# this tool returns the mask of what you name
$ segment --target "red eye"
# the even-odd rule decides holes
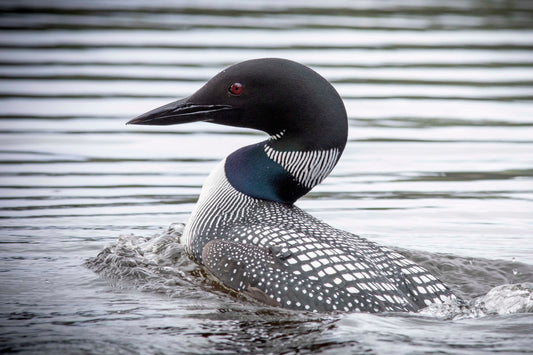
[[[238,96],[242,93],[243,89],[242,84],[238,83],[235,83],[230,86],[229,91],[232,95]]]

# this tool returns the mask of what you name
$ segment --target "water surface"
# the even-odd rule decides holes
[[[533,281],[533,6],[530,2],[470,1],[292,1],[214,2],[192,1],[4,1],[0,2],[0,300],[0,348],[2,352],[133,353],[309,352],[338,353],[441,352],[445,353],[530,352],[533,319],[530,312],[501,315],[464,315],[448,321],[433,315],[390,314],[312,315],[263,307],[222,291],[184,258],[166,230],[173,223],[185,223],[207,175],[219,160],[239,147],[265,139],[262,133],[201,123],[164,127],[126,127],[123,123],[142,112],[191,93],[220,70],[239,61],[261,57],[283,57],[307,64],[331,81],[344,99],[350,120],[349,142],[342,158],[330,177],[297,204],[330,224],[398,249],[431,270],[467,300],[482,296],[497,286]],[[99,254],[107,245],[117,264],[98,275],[85,262]]]

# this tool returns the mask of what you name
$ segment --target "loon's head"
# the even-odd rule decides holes
[[[330,83],[310,68],[295,62],[283,59],[267,58],[241,62],[222,71],[191,96],[154,109],[131,120],[127,124],[152,125],[167,125],[203,121],[225,125],[257,129],[269,134],[271,139],[254,148],[232,154],[226,164],[233,165],[232,169],[226,168],[229,181],[240,191],[254,197],[286,203],[292,203],[321,181],[333,168],[344,148],[347,138],[347,114],[341,98]],[[238,173],[233,170],[236,166]]]
[[[347,137],[347,120],[346,113],[342,100],[329,82],[310,68],[295,62],[283,59],[265,58],[242,62],[225,69],[210,80],[193,95],[160,107],[143,114],[128,122],[128,124],[151,125],[168,125],[204,121],[220,124],[261,130],[272,136],[284,134],[286,149],[302,150],[344,147]]]

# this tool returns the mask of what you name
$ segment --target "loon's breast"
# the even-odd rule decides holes
[[[295,206],[253,198],[236,191],[226,178],[224,172],[224,160],[214,170],[205,183],[197,205],[184,231],[187,249],[193,259],[204,266],[227,286],[266,303],[286,308],[313,311],[413,311],[435,302],[439,303],[453,296],[447,287],[424,269],[397,253],[359,236],[336,229],[322,222]]]

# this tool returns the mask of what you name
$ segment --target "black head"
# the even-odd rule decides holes
[[[335,89],[321,76],[309,68],[296,62],[282,59],[267,58],[246,61],[232,66],[220,72],[190,97],[173,102],[146,113],[128,122],[128,124],[161,125],[177,124],[198,121],[206,121],[225,125],[257,129],[272,135],[284,132],[283,147],[279,148],[286,150],[310,150],[344,146],[347,136],[347,121],[346,112],[342,101]]]

